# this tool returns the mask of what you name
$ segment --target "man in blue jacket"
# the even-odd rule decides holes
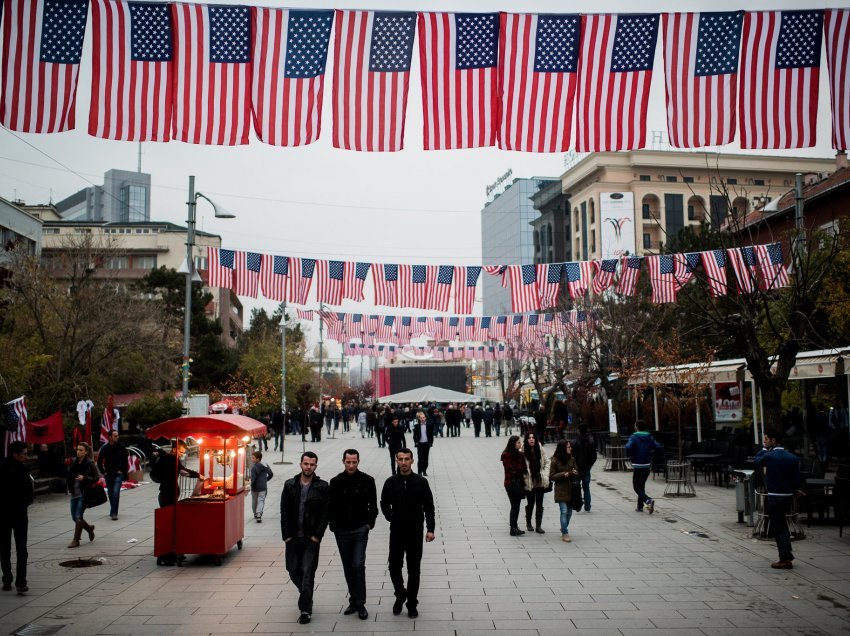
[[[774,534],[780,559],[772,564],[773,569],[792,569],[793,556],[789,530],[786,517],[801,482],[799,462],[796,456],[782,447],[782,431],[769,428],[764,435],[763,441],[764,447],[755,457],[755,466],[764,470],[764,482],[767,493],[767,504],[770,527]]]
[[[645,492],[645,486],[650,473],[652,453],[662,449],[661,444],[654,439],[650,433],[644,430],[646,424],[641,420],[636,420],[635,425],[635,431],[628,441],[625,448],[626,454],[633,466],[633,488],[638,497],[636,511],[642,513],[645,504],[650,515],[654,513],[655,501]]]

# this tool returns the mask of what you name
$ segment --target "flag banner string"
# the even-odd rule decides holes
[[[649,98],[656,48],[662,48],[667,127],[671,147],[698,148],[739,142],[741,147],[774,150],[815,146],[822,43],[826,44],[825,78],[829,87],[833,148],[846,151],[850,137],[850,95],[847,91],[850,9],[621,14],[468,13],[454,12],[289,9],[122,0],[2,0],[2,65],[0,69],[0,125],[19,132],[56,133],[74,129],[78,81],[91,3],[91,85],[88,133],[98,138],[233,146],[249,144],[252,133],[264,144],[294,148],[320,139],[327,62],[330,57],[331,144],[334,148],[385,153],[402,150],[414,53],[418,56],[422,103],[422,149],[435,150],[487,147],[528,152],[594,152],[640,149],[646,145]]]

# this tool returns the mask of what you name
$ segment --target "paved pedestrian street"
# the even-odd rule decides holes
[[[804,541],[795,544],[795,568],[789,572],[769,568],[777,555],[774,542],[752,541],[745,525],[736,523],[734,490],[697,483],[697,499],[663,500],[663,481],[650,479],[647,492],[658,499],[656,514],[636,514],[629,473],[605,473],[601,457],[594,472],[592,513],[574,513],[570,526],[572,544],[560,541],[557,508],[550,493],[545,500],[544,533],[509,537],[507,501],[499,458],[506,438],[474,439],[467,428],[461,438],[438,438],[431,453],[429,477],[437,505],[436,541],[424,547],[419,618],[392,615],[393,591],[386,569],[388,525],[381,516],[370,538],[367,558],[368,620],[342,614],[347,604],[344,580],[332,533],[322,543],[312,623],[297,625],[296,593],[285,572],[279,521],[279,501],[283,480],[297,473],[301,438],[287,437],[286,466],[276,465],[281,453],[264,454],[274,471],[262,525],[253,521],[247,499],[244,550],[233,548],[219,568],[209,558],[189,556],[184,567],[158,567],[152,554],[157,485],[151,483],[122,494],[119,521],[110,521],[107,504],[86,513],[87,521],[96,524],[96,541],[67,550],[72,531],[67,495],[40,496],[30,510],[29,543],[29,593],[24,598],[7,591],[0,595],[0,633],[9,635],[25,625],[52,626],[61,634],[377,633],[559,635],[573,632],[596,635],[677,634],[815,635],[850,633],[850,532],[839,540],[836,525],[813,525]],[[389,453],[354,432],[306,446],[319,454],[318,475],[327,480],[342,470],[342,451],[350,446],[361,450],[361,469],[375,476],[379,488],[389,473]],[[60,562],[78,558],[102,558],[101,566],[76,569],[61,567]]]

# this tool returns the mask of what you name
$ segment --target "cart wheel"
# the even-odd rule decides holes
[[[156,564],[157,566],[161,566],[165,565],[165,563],[161,556],[156,559]]]
[[[237,544],[237,547],[240,551],[243,547],[243,542],[242,540],[238,540],[236,546]]]
[[[222,558],[221,555],[215,555],[214,560],[214,564],[217,566],[221,566],[222,562]]]

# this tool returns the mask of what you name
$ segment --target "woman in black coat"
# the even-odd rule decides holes
[[[96,466],[91,457],[91,448],[87,443],[81,442],[76,447],[76,457],[70,466],[67,481],[68,489],[72,497],[70,502],[71,516],[75,523],[74,537],[67,548],[75,548],[79,546],[82,532],[85,528],[91,542],[95,537],[94,531],[95,526],[89,524],[84,520],[85,502],[84,493],[88,488],[95,487],[100,477]]]

